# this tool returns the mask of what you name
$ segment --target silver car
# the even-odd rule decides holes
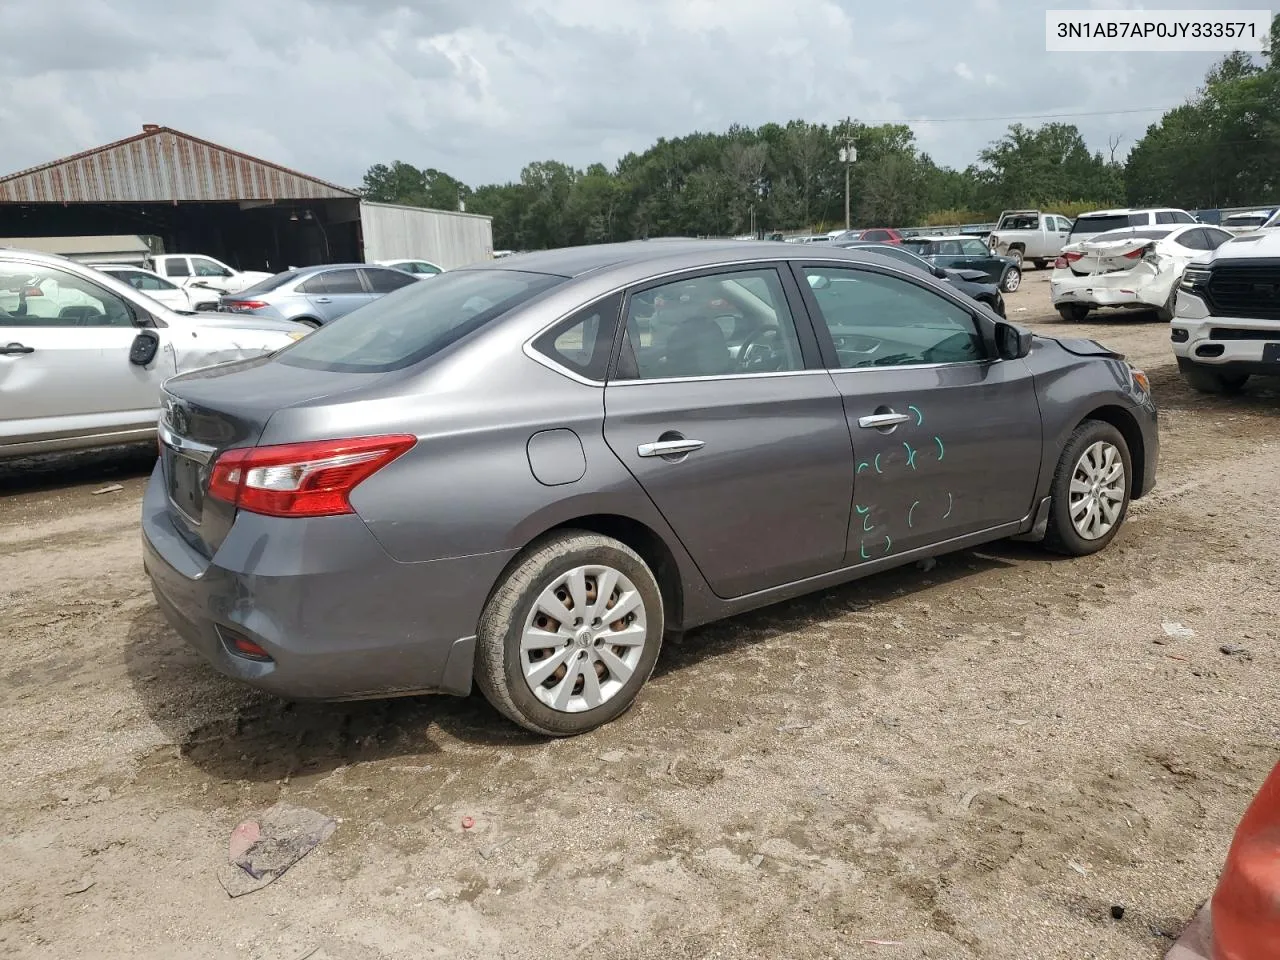
[[[527,254],[442,274],[363,307],[273,356],[173,378],[166,386],[161,455],[143,503],[144,558],[159,605],[175,628],[221,672],[287,697],[352,698],[428,692],[466,695],[474,681],[504,715],[543,735],[577,734],[615,718],[631,704],[653,670],[665,634],[942,553],[1018,535],[1072,556],[1100,551],[1119,531],[1130,500],[1153,488],[1159,453],[1156,412],[1145,375],[1093,341],[1035,336],[1011,325],[934,277],[881,256],[829,246],[702,241],[649,241]]]
[[[307,328],[281,321],[240,319],[217,314],[182,314],[171,310],[118,279],[61,257],[16,250],[0,250],[0,459],[147,439],[155,436],[163,380],[170,376],[225,361],[261,355],[281,348],[307,333]]]
[[[387,266],[360,264],[337,264],[294,269],[273,276],[237,293],[221,297],[219,310],[297,322],[317,327],[336,319],[389,293],[414,283],[417,278],[403,270]]]

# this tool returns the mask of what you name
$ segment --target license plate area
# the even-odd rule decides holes
[[[167,474],[168,494],[170,502],[186,519],[195,524],[199,524],[202,514],[203,502],[202,463],[170,450],[167,457]]]
[[[1263,344],[1262,357],[1263,363],[1273,363],[1280,364],[1280,342],[1271,342]]]

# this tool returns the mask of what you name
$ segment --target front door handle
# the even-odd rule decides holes
[[[325,303],[323,304],[332,303],[331,298],[327,297],[318,297],[314,299],[316,303]]]
[[[858,424],[861,428],[881,429],[898,425],[914,419],[910,414],[892,413],[885,413],[859,417]]]
[[[640,457],[666,457],[687,454],[699,450],[705,445],[703,441],[690,439],[659,441],[641,444],[637,447],[637,452]]]
[[[0,348],[0,354],[6,355],[23,354],[30,354],[35,352],[35,348],[27,346],[17,342],[12,342]]]

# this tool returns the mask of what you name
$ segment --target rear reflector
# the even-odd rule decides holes
[[[269,662],[273,659],[266,650],[255,642],[234,630],[218,625],[217,631],[226,649],[233,654],[248,659],[264,662]]]
[[[212,469],[207,495],[252,513],[281,517],[317,517],[354,513],[348,497],[356,486],[411,448],[417,440],[409,434],[230,449],[219,456]]]

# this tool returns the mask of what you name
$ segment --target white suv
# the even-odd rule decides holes
[[[1280,375],[1280,230],[1237,237],[1222,244],[1210,254],[1199,257],[1185,269],[1178,292],[1171,330],[1172,347],[1182,376],[1196,390],[1213,393],[1236,392],[1251,375]]]
[[[1174,208],[1124,208],[1091,212],[1079,215],[1073,223],[1065,243],[1069,244],[1087,240],[1101,233],[1128,228],[1154,227],[1163,225],[1176,226],[1199,222],[1185,210]]]

